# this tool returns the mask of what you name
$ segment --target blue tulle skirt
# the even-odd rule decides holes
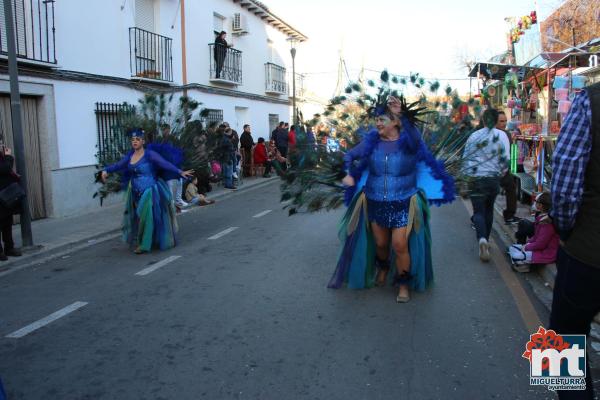
[[[162,179],[157,179],[156,183],[137,195],[133,192],[131,181],[129,184],[125,196],[125,209],[123,223],[123,239],[133,247],[138,247],[143,251],[150,251],[153,247],[163,250],[176,246],[175,236],[177,229],[176,213],[172,199],[171,191]]]
[[[336,268],[328,284],[328,288],[339,288],[346,284],[348,288],[359,289],[373,287],[374,283],[376,270],[374,266],[375,256],[375,245],[372,231],[367,217],[370,213],[369,203],[363,191],[359,191],[353,198],[341,221],[339,228],[339,236],[342,243],[342,247]],[[414,290],[423,291],[433,282],[433,275],[431,245],[431,235],[429,225],[430,214],[427,200],[423,192],[419,192],[406,201],[408,202],[407,228],[409,251],[411,261],[409,286]],[[391,251],[390,260],[394,266],[395,255]],[[395,268],[390,268],[390,276],[395,272]]]

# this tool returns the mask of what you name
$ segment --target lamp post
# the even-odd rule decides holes
[[[291,37],[287,40],[290,42],[290,51],[292,59],[292,96],[293,118],[293,125],[297,125],[297,120],[296,97],[296,90],[295,67],[296,45],[298,42],[296,38]]]
[[[4,0],[4,12],[6,31],[6,35],[8,55],[8,68],[10,83],[10,92],[11,112],[12,128],[17,171],[20,175],[20,182],[23,190],[27,195],[27,180],[24,143],[21,116],[21,107],[18,77],[18,69],[16,53],[16,42],[13,11],[12,9],[13,1]],[[22,246],[26,248],[33,245],[33,240],[31,226],[31,219],[27,196],[21,199],[21,205],[22,211],[20,215],[20,222],[22,241]]]

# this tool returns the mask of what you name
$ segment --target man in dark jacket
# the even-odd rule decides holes
[[[287,157],[288,147],[288,131],[284,128],[285,124],[281,123],[274,133],[273,139],[277,148],[280,152],[283,157]]]
[[[219,151],[223,177],[224,181],[224,187],[228,189],[237,189],[233,184],[233,171],[234,161],[236,157],[231,138],[232,134],[232,130],[224,125],[220,125],[219,129],[222,133],[222,137],[219,146]]]
[[[218,79],[220,78],[227,52],[227,49],[229,46],[226,40],[226,31],[221,31],[215,40],[214,48],[215,72],[215,78]]]
[[[15,213],[19,213],[19,209],[9,209],[1,205],[0,206],[0,231],[4,248],[0,244],[0,261],[6,261],[8,256],[21,256],[21,251],[15,248],[12,234],[13,216]],[[11,152],[11,149],[3,146],[0,152],[0,192],[13,183],[19,183],[19,178],[13,170],[14,159]]]
[[[575,97],[570,110],[562,126],[553,155],[552,197],[553,205],[552,217],[560,236],[561,242],[557,260],[557,274],[553,291],[553,299],[550,320],[550,328],[558,334],[581,334],[589,337],[592,319],[600,310],[600,240],[600,158],[600,82],[586,88]],[[560,399],[594,399],[591,372],[586,356],[586,390],[557,391]]]
[[[240,145],[243,155],[243,170],[244,176],[251,176],[252,154],[252,150],[255,144],[251,133],[249,124],[245,124],[243,128],[243,132],[240,138]]]

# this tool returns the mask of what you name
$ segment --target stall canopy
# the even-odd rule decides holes
[[[590,57],[595,56],[600,58],[600,53],[586,53],[576,52],[569,54],[563,54],[563,57],[552,65],[551,68],[566,68],[570,67],[574,68],[595,66],[590,64]]]
[[[488,80],[502,80],[508,72],[515,71],[522,77],[524,77],[530,73],[534,73],[541,69],[540,68],[529,66],[522,66],[506,64],[502,64],[489,62],[481,62],[474,65],[468,76],[471,77],[482,77]]]

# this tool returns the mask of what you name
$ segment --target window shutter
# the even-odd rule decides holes
[[[136,27],[149,31],[155,33],[154,0],[135,0],[135,21]]]

